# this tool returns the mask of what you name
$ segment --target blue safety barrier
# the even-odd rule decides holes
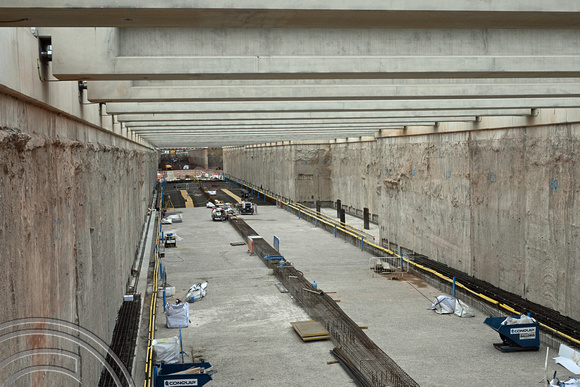
[[[166,293],[165,287],[163,290],[163,304],[164,312],[166,312],[166,306],[167,302]]]

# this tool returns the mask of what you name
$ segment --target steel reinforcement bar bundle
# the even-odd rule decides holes
[[[332,352],[349,371],[352,376],[363,386],[385,387],[390,386],[397,387],[420,386],[367,336],[359,326],[341,309],[333,299],[322,291],[316,288],[303,276],[302,272],[292,266],[272,247],[263,238],[253,238],[253,252],[269,267],[294,298],[313,319],[323,324],[329,332],[332,340],[336,347]],[[250,236],[259,236],[243,219],[231,217],[229,220],[232,225],[245,240]]]

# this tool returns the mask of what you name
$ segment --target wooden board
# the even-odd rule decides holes
[[[293,322],[290,323],[294,329],[303,340],[304,341],[324,340],[330,338],[329,333],[324,326],[320,323],[313,320],[307,320],[309,321]]]

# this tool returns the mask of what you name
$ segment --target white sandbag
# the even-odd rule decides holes
[[[500,324],[503,325],[509,325],[528,324],[532,324],[537,323],[535,319],[526,315],[523,314],[519,317],[515,317],[509,316]]]
[[[171,328],[188,327],[189,321],[189,304],[183,302],[176,305],[168,303],[166,305],[166,322],[167,328]]]
[[[570,378],[569,380],[565,381],[561,381],[557,378],[553,378],[550,382],[549,386],[554,387],[579,387],[580,385],[580,381],[576,378]]]
[[[462,301],[458,299],[455,299],[455,309],[454,314],[460,317],[473,317],[476,315],[475,314],[474,310]]]
[[[206,296],[208,283],[209,282],[205,281],[202,283],[196,284],[189,288],[188,292],[185,298],[185,301],[193,303],[196,300],[198,300]]]
[[[436,313],[443,314],[449,314],[454,313],[455,307],[455,303],[454,298],[446,296],[441,295],[441,296],[436,297],[430,309],[435,310]]]
[[[156,364],[169,364],[178,363],[179,359],[180,347],[179,337],[171,337],[173,338],[161,339],[154,339],[152,343],[153,355],[153,362]]]
[[[567,346],[564,344],[560,344],[559,352],[558,357],[554,358],[555,362],[563,366],[571,372],[575,374],[580,374],[580,353],[572,348]]]
[[[174,215],[170,215],[166,218],[168,219],[173,223],[182,223],[182,215],[180,214],[172,214]]]

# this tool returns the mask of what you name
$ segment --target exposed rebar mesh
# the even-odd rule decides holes
[[[140,294],[133,294],[133,301],[124,301],[119,311],[117,322],[114,330],[110,348],[120,359],[130,373],[132,372],[138,328],[139,324],[141,304],[140,298]],[[117,386],[111,374],[105,369],[103,369],[99,383],[99,387],[113,386]],[[111,365],[116,375],[122,375],[119,366],[112,359],[110,355],[107,355],[106,361]],[[122,380],[123,387],[127,385],[127,381]]]
[[[304,277],[302,272],[288,264],[281,266],[279,260],[263,260],[264,257],[278,255],[277,251],[273,248],[263,239],[254,239],[253,246],[254,252],[269,267],[273,269],[276,276],[294,298],[310,316],[314,320],[323,324],[329,332],[333,342],[337,347],[333,352],[344,366],[349,368],[350,373],[356,378],[360,385],[382,387],[392,386],[397,387],[420,386],[365,334],[361,328],[340,308],[334,300],[322,291],[318,290]],[[248,236],[259,235],[241,219],[233,218],[229,221],[245,240]]]

